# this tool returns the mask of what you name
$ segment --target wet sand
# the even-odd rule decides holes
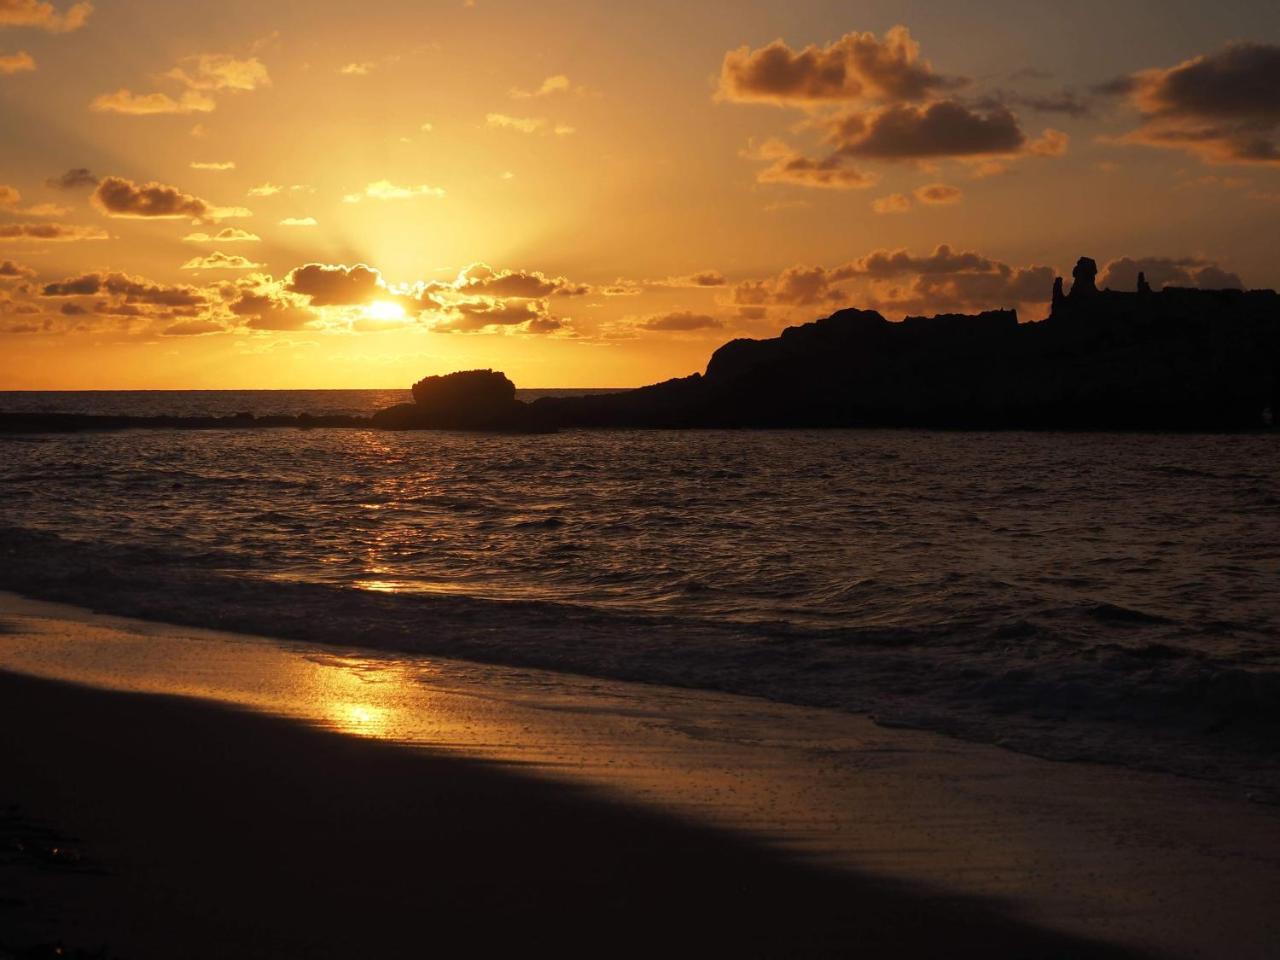
[[[437,661],[378,658],[88,615],[81,611],[5,598],[0,603],[0,830],[0,944],[11,948],[56,940],[121,957],[414,957],[452,947],[546,949],[638,954],[671,953],[1053,956],[1268,956],[1278,936],[1271,906],[1280,887],[1280,810],[1245,800],[1238,790],[1165,776],[1042,761],[922,733],[879,729],[862,718],[741,698]]]

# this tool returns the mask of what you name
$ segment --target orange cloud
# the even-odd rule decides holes
[[[834,153],[820,160],[811,159],[796,151],[780,140],[770,139],[748,155],[771,161],[769,165],[757,173],[757,182],[768,184],[787,184],[837,190],[866,189],[878,182],[878,176],[849,166],[843,157]]]
[[[894,26],[881,41],[872,33],[852,32],[825,46],[810,45],[796,52],[780,38],[756,51],[744,46],[726,54],[722,64],[718,96],[724,100],[792,105],[870,99],[887,101],[918,100],[936,90],[956,85],[959,81],[941,77],[919,54],[919,47],[905,26]]]
[[[20,51],[14,54],[6,55],[0,55],[0,75],[11,75],[23,72],[35,71],[36,67],[35,61],[26,51]]]
[[[108,234],[100,228],[47,223],[36,224],[30,223],[17,223],[15,224],[0,224],[0,241],[31,242],[47,241],[52,242],[65,242],[85,240],[108,240]]]
[[[871,205],[874,212],[878,214],[884,214],[903,213],[908,211],[913,207],[910,198],[900,192],[873,200]]]
[[[243,256],[216,251],[206,256],[193,258],[183,263],[181,270],[244,270],[261,268],[264,264],[252,262]]]
[[[255,57],[241,59],[225,54],[202,54],[185,58],[165,75],[183,84],[191,90],[212,92],[219,91],[245,92],[271,85],[267,68]]]
[[[79,2],[72,5],[63,13],[59,13],[52,4],[38,0],[0,0],[0,26],[11,26],[32,27],[55,33],[71,32],[83,26],[94,9],[93,4],[88,2]]]
[[[959,188],[946,184],[936,183],[919,187],[913,192],[916,199],[921,203],[929,205],[948,205],[960,202],[963,198],[963,191]]]
[[[226,227],[212,235],[202,232],[192,233],[182,238],[184,242],[193,243],[248,242],[260,242],[260,237],[248,231],[233,227]]]
[[[215,100],[197,91],[189,90],[176,99],[164,93],[135,94],[124,87],[112,93],[99,95],[91,103],[89,108],[95,111],[140,116],[203,113],[212,112],[216,107]]]

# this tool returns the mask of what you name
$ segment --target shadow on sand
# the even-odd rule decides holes
[[[126,958],[397,957],[518,950],[619,955],[798,955],[1050,957],[1119,957],[1133,954],[1037,928],[989,903],[907,887],[870,876],[815,866],[743,837],[695,825],[513,768],[317,731],[288,721],[176,698],[106,692],[0,673],[0,809],[10,805],[81,840],[81,852],[103,872],[47,870],[0,860],[0,954],[52,939]]]

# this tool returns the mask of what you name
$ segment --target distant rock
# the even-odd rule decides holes
[[[414,403],[396,406],[374,413],[371,425],[384,429],[442,429],[538,432],[555,429],[529,406],[515,399],[515,385],[502,373],[486,369],[459,372],[441,376],[431,376],[415,383],[412,388]]]

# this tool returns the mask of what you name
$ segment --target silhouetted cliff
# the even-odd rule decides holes
[[[62,414],[0,414],[0,433],[137,428],[215,429],[294,426],[405,429],[452,429],[541,432],[563,427],[928,427],[951,428],[1246,430],[1269,426],[1280,411],[1280,299],[1274,291],[1152,289],[1141,274],[1133,293],[1096,289],[1096,262],[1082,257],[1074,269],[1070,294],[1055,280],[1049,319],[1022,325],[1012,309],[887,321],[878,312],[847,309],[764,340],[736,339],[715,350],[704,373],[614,394],[541,399],[530,405],[516,400],[514,384],[498,371],[478,370],[426,378],[413,386],[414,402],[382,410],[372,417],[106,417]]]
[[[535,405],[561,426],[754,427],[905,426],[968,428],[1247,429],[1263,426],[1280,406],[1280,298],[1272,291],[1151,290],[1141,277],[1137,294],[1096,290],[1094,261],[1083,257],[1075,270],[1071,295],[1063,295],[1061,279],[1054,284],[1052,316],[1039,323],[1019,324],[1014,310],[887,321],[877,312],[851,309],[787,330],[773,340],[734,340],[714,352],[704,374],[608,396],[540,399]]]

